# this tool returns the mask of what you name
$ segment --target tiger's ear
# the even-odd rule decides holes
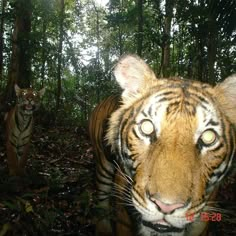
[[[223,112],[235,126],[236,124],[236,74],[234,74],[225,79],[225,80],[217,85],[216,84],[215,91],[215,99],[219,102],[220,106],[220,107]]]
[[[152,82],[156,80],[156,77],[154,73],[151,69],[142,59],[135,55],[126,55],[121,58],[118,62],[114,70],[114,74],[117,81],[121,87],[124,91],[122,95],[124,97],[131,95],[134,95],[139,93],[146,88],[146,89],[151,86]]]
[[[21,89],[20,88],[16,83],[14,86],[14,87],[17,98],[20,94]]]
[[[42,97],[44,95],[46,88],[45,87],[43,88],[39,91],[39,96]]]

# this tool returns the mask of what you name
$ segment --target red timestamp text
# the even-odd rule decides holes
[[[217,213],[213,212],[214,213],[205,212],[201,212],[200,215],[200,221],[207,222],[220,222],[222,219],[222,215],[221,213]],[[195,217],[194,218],[194,213],[187,213],[186,216],[186,220],[192,222],[193,222]]]

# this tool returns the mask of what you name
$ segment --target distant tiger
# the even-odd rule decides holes
[[[121,98],[111,96],[96,107],[90,118],[90,135],[96,156],[96,173],[97,195],[100,207],[104,209],[104,216],[96,222],[96,235],[141,236],[192,236],[207,235],[207,227],[208,223],[200,219],[201,213],[219,211],[219,209],[211,205],[215,198],[219,184],[232,167],[236,148],[235,144],[236,104],[236,75],[231,76],[221,83],[214,87],[200,82],[178,78],[163,78],[157,79],[154,73],[144,61],[136,56],[129,55],[122,58],[115,67],[114,74],[123,91]]]
[[[39,102],[45,91],[44,88],[39,91],[36,91],[31,88],[24,89],[20,89],[16,84],[15,86],[15,90],[17,98],[17,104],[9,112],[6,117],[6,139],[7,155],[7,159],[9,170],[10,175],[21,175],[24,173],[24,169],[28,158],[28,151],[32,132],[33,122],[33,113],[39,106]]]

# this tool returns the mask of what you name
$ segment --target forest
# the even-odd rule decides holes
[[[92,0],[0,0],[0,175],[0,236],[17,235],[94,235],[94,217],[99,214],[94,197],[95,188],[94,184],[95,170],[93,151],[88,132],[88,122],[91,112],[98,103],[110,95],[122,92],[113,77],[113,68],[121,56],[127,54],[136,54],[145,60],[158,77],[169,77],[178,76],[215,85],[236,72],[236,0]],[[40,99],[40,107],[34,114],[33,133],[26,166],[26,175],[22,177],[8,175],[5,133],[6,131],[4,118],[16,102],[16,94],[15,83],[21,88],[34,88],[37,92],[45,88],[45,93]],[[223,202],[225,207],[236,209],[235,179],[228,177],[220,190],[218,199]],[[216,224],[213,222],[214,235],[236,235],[236,219],[234,213]]]

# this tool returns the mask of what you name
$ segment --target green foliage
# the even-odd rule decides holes
[[[32,12],[30,41],[31,69],[32,83],[34,87],[46,86],[47,92],[43,100],[44,107],[55,114],[60,122],[81,123],[86,122],[90,111],[98,101],[111,94],[118,91],[116,84],[112,78],[112,68],[121,54],[135,53],[137,49],[138,12],[136,1],[131,0],[125,1],[110,0],[107,8],[100,6],[93,0],[66,0],[63,27],[63,43],[61,67],[61,92],[60,97],[61,105],[56,112],[55,108],[58,95],[58,69],[60,9],[59,0],[32,0]],[[209,48],[211,44],[210,39],[211,30],[209,24],[211,18],[213,22],[215,35],[213,49],[216,51],[214,69],[215,76],[214,80],[218,81],[236,71],[235,52],[235,31],[236,25],[235,21],[236,9],[234,0],[220,1],[209,0],[191,1],[174,1],[173,16],[171,27],[170,37],[165,34],[166,1],[161,0],[157,1],[143,1],[143,45],[143,57],[159,76],[163,53],[163,47],[168,42],[170,46],[170,59],[169,74],[173,76],[177,75],[206,81],[210,81]],[[0,85],[2,89],[6,86],[9,65],[11,60],[12,36],[14,25],[16,1],[7,1],[4,17],[4,43],[3,56],[4,62],[2,78]]]

